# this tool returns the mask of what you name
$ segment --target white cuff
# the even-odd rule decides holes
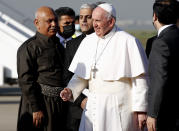
[[[73,97],[73,101],[77,100],[76,99],[87,86],[88,85],[88,81],[79,77],[75,74],[74,74],[67,87],[67,88],[71,89]]]
[[[147,77],[144,75],[140,75],[140,76],[133,78],[132,79],[132,111],[145,112],[147,111],[147,104],[148,106],[147,100],[148,86],[147,81]]]

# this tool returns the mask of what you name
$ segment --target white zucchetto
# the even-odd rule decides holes
[[[97,6],[103,9],[113,16],[114,17],[116,17],[116,11],[112,4],[106,3],[104,3]]]

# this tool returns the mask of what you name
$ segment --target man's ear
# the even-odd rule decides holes
[[[110,23],[109,27],[110,25],[112,28],[115,24],[115,18],[113,18],[109,21]]]
[[[153,22],[158,20],[158,16],[157,18],[156,13],[153,13]]]
[[[38,19],[34,19],[34,24],[36,27],[37,29],[39,24],[39,23]]]

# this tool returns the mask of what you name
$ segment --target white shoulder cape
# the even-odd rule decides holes
[[[103,54],[101,66],[100,70],[102,71],[101,78],[104,80],[118,80],[123,77],[135,77],[147,72],[148,64],[147,58],[145,54],[145,52],[142,46],[138,40],[134,37],[116,27],[116,26],[113,28],[117,28],[117,30],[115,34],[110,41],[108,46],[105,50]],[[70,71],[74,73],[80,77],[84,79],[88,79],[90,78],[90,74],[96,51],[98,36],[94,33],[92,34],[87,36],[82,42],[79,47],[69,68]]]

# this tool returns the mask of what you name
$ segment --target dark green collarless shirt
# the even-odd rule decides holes
[[[22,90],[22,93],[27,99],[31,104],[33,110],[38,110],[38,100],[40,88],[39,84],[44,84],[54,87],[52,86],[57,86],[64,87],[62,75],[63,73],[63,59],[64,49],[60,43],[59,44],[59,39],[55,36],[51,38],[49,38],[37,32],[35,36],[31,38],[22,44],[18,50],[17,55],[17,70],[18,74],[19,84]]]

